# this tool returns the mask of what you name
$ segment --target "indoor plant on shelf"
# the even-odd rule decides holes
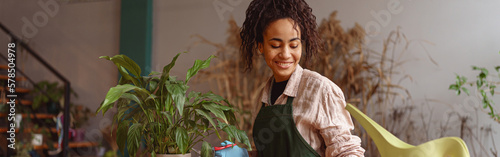
[[[196,60],[194,64],[187,72],[185,80],[177,80],[175,76],[169,75],[170,70],[175,64],[176,60],[181,53],[178,53],[169,64],[164,67],[162,73],[153,72],[147,76],[140,76],[141,70],[139,66],[132,60],[124,55],[117,55],[113,57],[105,56],[99,57],[112,61],[117,67],[122,77],[121,77],[117,86],[110,88],[104,100],[96,112],[97,113],[102,110],[103,114],[112,107],[116,107],[117,111],[113,119],[113,123],[117,124],[117,143],[121,154],[126,146],[130,155],[135,156],[142,142],[146,145],[146,149],[143,153],[150,153],[152,157],[158,154],[188,154],[194,145],[202,141],[209,135],[215,133],[221,139],[219,132],[221,130],[227,133],[229,140],[235,139],[247,145],[250,145],[245,132],[237,129],[234,125],[235,120],[234,110],[227,100],[218,95],[211,93],[202,93],[194,91],[187,93],[189,80],[200,70],[208,67],[213,56],[205,60]]]
[[[51,114],[58,114],[61,107],[61,105],[64,100],[64,86],[60,86],[59,87],[58,82],[50,82],[46,80],[38,82],[33,86],[35,86],[34,90],[30,93],[33,97],[33,102],[32,107],[35,111],[36,110],[41,106],[39,105],[45,104],[47,108],[47,112]],[[69,93],[76,97],[74,98],[78,98],[78,95],[71,89]]]
[[[88,124],[88,122],[89,118],[93,115],[92,111],[87,107],[83,105],[78,105],[72,104],[70,108],[70,111],[72,119],[75,119],[71,121],[73,125],[72,126],[75,132],[74,136],[73,141],[77,142],[81,142],[85,140],[85,130],[86,130],[84,126]]]

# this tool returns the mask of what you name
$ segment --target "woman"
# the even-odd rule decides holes
[[[360,145],[361,140],[357,136],[351,135],[350,131],[353,127],[352,121],[348,112],[344,108],[346,104],[343,93],[340,88],[327,78],[315,72],[303,68],[298,64],[303,55],[306,64],[321,47],[321,40],[316,30],[316,17],[312,14],[312,10],[304,0],[253,0],[246,11],[246,18],[243,24],[240,34],[242,41],[241,49],[242,53],[242,60],[247,70],[252,70],[252,58],[255,53],[263,55],[267,65],[272,70],[273,75],[266,83],[261,96],[262,105],[256,117],[253,129],[254,140],[259,156],[298,156],[302,157],[311,156],[363,156],[364,150]]]

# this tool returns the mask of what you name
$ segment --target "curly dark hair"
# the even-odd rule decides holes
[[[321,43],[321,39],[316,29],[317,28],[316,17],[312,14],[312,10],[304,0],[253,0],[250,4],[246,12],[246,18],[242,26],[240,34],[242,41],[240,49],[242,54],[241,58],[243,65],[245,71],[250,71],[253,67],[253,57],[259,43],[263,42],[263,33],[269,24],[277,20],[285,18],[291,18],[295,24],[299,26],[301,34],[301,39],[305,44],[305,58],[304,63],[306,67],[310,59],[322,48]]]

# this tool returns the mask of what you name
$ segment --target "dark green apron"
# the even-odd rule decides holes
[[[259,157],[321,157],[302,137],[296,127],[293,117],[293,111],[292,107],[293,97],[288,97],[286,105],[274,105],[265,107],[264,102],[256,118],[253,129],[253,135],[254,141]]]

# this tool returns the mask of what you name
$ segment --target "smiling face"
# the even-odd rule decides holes
[[[292,19],[288,18],[279,19],[269,24],[267,28],[263,34],[263,42],[258,44],[258,48],[261,53],[263,53],[265,60],[267,64],[273,72],[274,76],[276,82],[281,82],[289,79],[296,67],[300,60],[302,51],[302,46],[300,34],[300,30],[297,25],[294,29],[294,24]]]

